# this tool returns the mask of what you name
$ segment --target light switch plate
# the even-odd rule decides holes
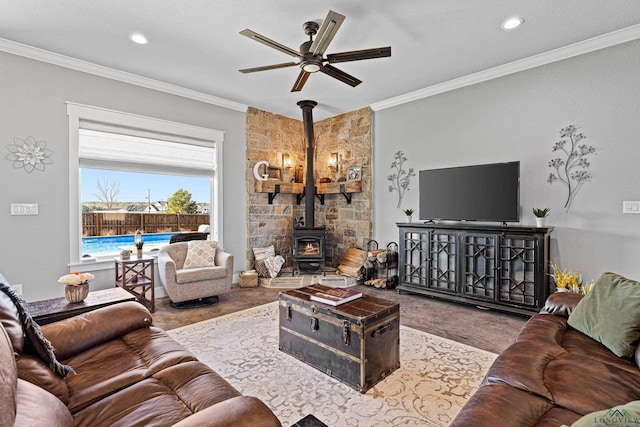
[[[623,201],[623,214],[640,214],[640,201]]]
[[[11,215],[38,215],[38,203],[11,203]]]

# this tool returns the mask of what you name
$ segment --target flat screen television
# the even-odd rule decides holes
[[[419,171],[419,220],[441,220],[515,222],[519,222],[519,162],[511,162],[425,170]]]

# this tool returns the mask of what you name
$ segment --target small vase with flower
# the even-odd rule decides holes
[[[547,208],[533,208],[533,213],[535,217],[537,227],[544,227],[546,218],[549,214],[551,209]]]
[[[140,259],[143,257],[143,246],[144,244],[142,236],[142,232],[138,229],[135,233],[134,240],[134,244],[137,250],[137,258]]]
[[[406,209],[402,212],[404,212],[407,218],[407,222],[410,223],[412,223],[412,214],[414,213],[414,209],[412,209],[408,208],[410,209]]]
[[[550,274],[554,281],[556,286],[556,292],[572,292],[586,295],[590,292],[594,285],[593,282],[586,284],[583,283],[582,275],[578,272],[573,272],[561,269],[560,267],[554,264],[551,264],[552,273]]]
[[[95,278],[94,274],[88,273],[73,272],[59,278],[58,282],[65,285],[65,297],[69,303],[80,303],[88,296],[89,290],[89,282]]]

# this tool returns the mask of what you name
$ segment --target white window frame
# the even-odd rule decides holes
[[[67,102],[67,113],[69,120],[69,220],[70,240],[69,267],[84,265],[90,262],[95,263],[95,259],[81,259],[82,216],[79,150],[79,133],[81,121],[85,120],[173,135],[178,135],[210,142],[216,146],[216,166],[212,181],[210,198],[211,202],[210,219],[212,240],[218,241],[220,247],[223,247],[223,210],[221,205],[223,198],[222,168],[224,132],[216,130],[128,113],[75,103]]]

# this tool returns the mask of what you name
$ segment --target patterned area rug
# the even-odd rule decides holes
[[[400,330],[400,351],[401,367],[363,395],[317,370],[278,350],[278,301],[254,308],[169,331],[170,335],[190,350],[202,361],[210,366],[243,394],[257,396],[271,408],[284,426],[290,426],[308,414],[312,414],[328,426],[447,426],[478,386],[496,355],[491,353],[402,326]]]

